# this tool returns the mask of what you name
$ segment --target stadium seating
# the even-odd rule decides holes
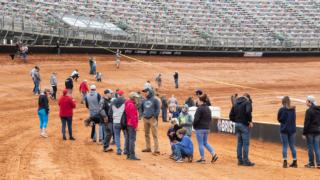
[[[272,1],[246,0],[97,0],[93,1],[89,0],[0,0],[0,29],[5,30],[34,34],[48,35],[66,38],[83,39],[90,39],[98,41],[106,41],[111,39],[141,43],[208,46],[223,47],[259,47],[263,48],[272,47],[319,47],[319,41],[320,3],[316,1],[305,0],[293,1],[278,0]],[[83,28],[66,24],[62,19],[67,16],[71,16],[80,21],[85,21],[89,24],[97,21],[105,23],[112,23],[122,29],[126,34],[112,31],[106,27],[101,27],[102,31],[97,28]]]

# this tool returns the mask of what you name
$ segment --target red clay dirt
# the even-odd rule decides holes
[[[251,142],[250,157],[257,164],[254,168],[238,167],[236,159],[236,140],[234,136],[221,134],[211,134],[209,139],[220,158],[215,165],[190,163],[176,164],[169,159],[170,149],[166,134],[169,124],[159,123],[159,136],[161,155],[155,156],[141,152],[145,144],[142,124],[140,121],[136,149],[137,155],[143,161],[135,162],[127,161],[124,156],[118,156],[113,153],[103,153],[101,146],[89,141],[90,129],[83,126],[83,121],[88,115],[86,108],[80,102],[80,93],[75,90],[74,95],[78,103],[75,111],[73,129],[76,138],[76,142],[62,141],[60,130],[61,126],[56,102],[50,101],[50,113],[48,129],[49,138],[43,139],[39,137],[39,121],[37,115],[37,97],[31,94],[33,85],[29,72],[35,65],[39,65],[42,78],[41,88],[49,86],[49,77],[52,72],[58,72],[59,96],[64,85],[64,81],[75,68],[79,69],[80,75],[80,80],[85,79],[97,85],[98,92],[102,93],[105,88],[120,88],[127,92],[141,90],[145,81],[150,80],[154,84],[154,78],[159,72],[163,73],[163,80],[164,86],[159,93],[168,97],[172,94],[177,96],[180,104],[183,104],[186,98],[194,94],[195,89],[200,88],[208,93],[214,105],[222,108],[222,117],[227,117],[230,109],[230,95],[234,93],[242,94],[247,91],[252,96],[254,108],[254,120],[276,123],[276,114],[280,104],[279,96],[288,95],[295,98],[303,99],[310,94],[320,98],[318,87],[320,80],[318,74],[320,63],[317,58],[221,58],[149,56],[138,56],[134,57],[147,63],[132,60],[122,59],[120,71],[114,68],[114,56],[102,55],[96,55],[97,63],[97,71],[102,72],[104,76],[102,83],[95,83],[94,78],[88,74],[88,55],[30,55],[28,65],[18,61],[12,62],[7,55],[0,55],[0,115],[1,121],[0,132],[0,179],[130,179],[175,179],[179,178],[192,179],[320,179],[320,171],[315,169],[306,169],[302,167],[307,161],[307,151],[298,148],[299,169],[282,169],[281,146],[277,144],[267,143],[254,140]],[[298,112],[298,124],[302,125],[304,113],[306,109],[304,103],[294,102]],[[177,70],[180,74],[180,89],[174,89],[172,74]],[[195,159],[199,158],[197,143],[193,136],[195,151]],[[206,157],[209,161],[209,155],[206,151]],[[79,87],[77,82],[74,87]]]

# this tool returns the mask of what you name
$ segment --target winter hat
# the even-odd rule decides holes
[[[198,89],[195,91],[196,95],[202,95],[203,93],[204,92],[200,89]]]
[[[131,92],[129,95],[130,100],[131,99],[138,98],[140,96],[135,92]]]
[[[317,103],[314,96],[310,95],[308,97],[307,95],[307,100],[312,103],[312,104],[317,105]]]
[[[181,108],[186,109],[187,112],[189,110],[189,106],[186,104]]]
[[[90,90],[96,90],[96,86],[94,84],[90,86]]]

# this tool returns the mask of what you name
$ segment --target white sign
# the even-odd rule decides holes
[[[235,134],[235,123],[229,120],[227,120],[219,119],[217,123],[217,128],[219,132],[221,132]]]

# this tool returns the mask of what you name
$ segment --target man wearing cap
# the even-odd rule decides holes
[[[82,98],[81,102],[82,104],[86,96],[89,91],[89,86],[88,88],[87,80],[85,80],[80,84],[79,88],[80,94],[81,92]]]
[[[96,142],[96,132],[95,123],[101,122],[100,121],[100,102],[101,98],[100,94],[96,92],[96,87],[95,85],[91,85],[90,88],[90,93],[87,94],[85,98],[85,102],[86,106],[89,110],[90,114],[90,119],[94,119],[92,120],[94,121],[92,125],[91,138],[94,141],[92,142]]]
[[[128,151],[127,158],[129,160],[140,160],[140,159],[136,157],[135,150],[136,133],[138,126],[138,112],[136,104],[137,104],[137,98],[140,96],[135,92],[131,92],[129,95],[129,101],[128,99],[125,103],[125,110],[127,121],[127,139],[126,139],[128,147],[127,145],[127,149]]]
[[[154,93],[152,89],[147,88],[142,91],[145,93],[146,99],[143,101],[142,106],[143,117],[144,125],[145,137],[146,145],[146,149],[142,150],[142,152],[151,152],[150,137],[150,129],[151,129],[154,142],[154,155],[158,155],[160,154],[158,140],[158,118],[160,111],[160,102],[154,97]]]
[[[76,104],[74,99],[71,96],[71,94],[66,88],[63,92],[63,96],[60,97],[58,104],[60,108],[59,114],[61,119],[62,126],[61,130],[63,138],[63,140],[66,140],[66,123],[68,127],[69,137],[70,140],[75,140],[75,139],[72,134],[72,125],[73,109],[76,108]]]
[[[306,105],[309,107],[306,111],[305,116],[304,126],[303,133],[307,140],[307,144],[309,160],[309,163],[304,166],[307,168],[314,168],[315,166],[315,161],[317,164],[317,168],[320,169],[320,152],[319,148],[320,140],[320,108],[317,104],[315,98],[312,96],[308,96],[306,101]],[[314,153],[316,157],[316,159],[314,159],[314,158]]]
[[[121,155],[122,153],[120,135],[121,137],[121,131],[122,129],[125,137],[125,141],[124,154],[127,154],[127,143],[126,139],[127,134],[125,130],[123,128],[121,124],[121,120],[122,122],[124,117],[125,119],[125,104],[124,93],[122,90],[118,90],[117,95],[118,93],[118,97],[112,102],[110,110],[110,116],[112,116],[113,122],[113,128],[115,137],[115,141],[117,148],[117,155]]]
[[[105,138],[104,136],[103,147],[103,151],[106,152],[112,151],[113,150],[109,147],[110,143],[113,133],[113,126],[112,117],[109,112],[110,112],[112,95],[112,90],[108,89],[104,91],[104,97],[101,99],[100,104],[100,111],[101,109],[100,115],[101,113],[103,120],[104,125],[105,124],[104,132]]]

